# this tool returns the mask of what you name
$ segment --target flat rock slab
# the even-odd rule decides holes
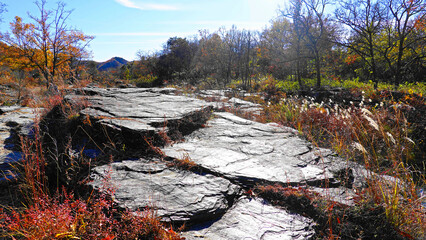
[[[191,240],[203,239],[208,240],[225,239],[229,240],[252,239],[272,240],[281,239],[287,240],[301,239],[307,239],[314,234],[313,225],[313,221],[299,215],[292,214],[283,209],[272,206],[260,199],[255,198],[251,199],[243,198],[236,202],[234,206],[220,219],[209,226],[204,226],[200,225],[198,230],[191,230],[182,234],[186,239]]]
[[[169,167],[163,162],[141,159],[113,163],[110,165],[101,166],[94,169],[94,182],[90,184],[96,187],[102,186],[102,179],[107,176],[111,178],[111,182],[117,187],[115,194],[115,198],[119,205],[133,210],[142,209],[149,207],[155,209],[156,213],[163,221],[170,222],[181,222],[185,221],[194,222],[203,222],[221,216],[229,208],[240,189],[238,186],[223,178],[217,177],[209,174],[201,175],[187,171],[177,170]]]
[[[17,130],[19,134],[28,135],[30,131],[36,117],[41,115],[42,109],[38,109],[26,107],[14,106],[9,106],[7,107],[0,107],[0,132],[7,132],[11,130]],[[3,134],[2,137],[3,139]]]
[[[0,154],[0,159],[5,159],[1,157],[1,156],[5,156],[11,152],[10,150],[14,148],[15,143],[19,142],[19,136],[26,136],[31,135],[31,131],[34,123],[34,119],[41,114],[40,109],[36,109],[32,108],[16,106],[8,106],[6,107],[0,107]]]
[[[239,95],[238,92],[234,92],[231,90],[202,90],[193,95],[203,98],[214,104],[215,109],[219,109],[220,110],[226,108],[232,109],[236,111],[245,112],[249,112],[255,114],[260,115],[262,109],[261,105],[248,101],[243,100],[237,97],[243,97],[247,94],[242,93],[242,96],[235,97],[235,95]]]
[[[202,111],[210,111],[212,104],[198,99],[175,95],[175,89],[171,88],[151,88],[147,89],[141,88],[124,88],[126,89],[116,88],[105,89],[97,88],[83,88],[79,94],[69,95],[65,98],[72,99],[83,97],[89,102],[89,107],[82,110],[82,114],[86,114],[94,118],[107,125],[138,131],[158,131],[165,126],[161,123],[184,119],[194,113]]]
[[[207,123],[207,127],[199,130],[187,136],[184,142],[167,147],[163,150],[166,155],[176,158],[182,158],[186,153],[196,163],[207,169],[225,176],[230,179],[255,183],[262,181],[271,183],[296,184],[315,184],[319,181],[333,178],[333,174],[328,170],[328,166],[333,162],[332,151],[324,149],[316,149],[308,142],[297,136],[294,129],[276,126],[272,124],[263,124],[243,119],[229,113],[214,113],[215,118]]]
[[[32,134],[32,128],[34,123],[34,119],[38,116],[40,116],[41,109],[37,109],[18,106],[1,106],[0,109],[0,184],[6,183],[10,180],[14,179],[16,175],[9,164],[18,161],[22,158],[22,154],[18,151],[17,144],[20,140],[19,136],[27,136]]]

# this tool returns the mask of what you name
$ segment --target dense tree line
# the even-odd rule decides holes
[[[278,79],[291,79],[298,82],[303,89],[305,78],[316,79],[317,87],[321,87],[321,79],[328,78],[339,80],[350,78],[358,78],[364,81],[372,81],[376,84],[381,81],[392,82],[397,86],[402,82],[425,81],[426,72],[425,65],[426,35],[425,0],[346,0],[338,3],[334,11],[330,12],[331,0],[291,0],[286,8],[281,10],[279,16],[272,21],[269,27],[260,32],[237,29],[234,25],[231,29],[220,28],[218,31],[211,33],[203,29],[196,38],[190,39],[174,37],[169,39],[162,51],[152,55],[140,54],[140,63],[133,66],[146,69],[162,81],[187,81],[193,84],[204,82],[225,86],[234,80],[239,80],[245,88],[251,85],[251,81],[262,75],[271,74]],[[144,71],[137,71],[136,77]]]
[[[239,30],[234,26],[228,30],[222,28],[212,34],[205,30],[199,31],[199,37],[190,39],[177,37],[170,38],[164,46],[162,51],[151,54],[138,52],[139,60],[131,64],[130,71],[132,73],[131,78],[144,78],[145,76],[152,75],[158,79],[158,83],[166,81],[180,82],[184,81],[191,84],[208,83],[218,86],[225,86],[235,80],[241,80],[245,86],[249,86],[254,74],[259,74],[257,61],[259,60],[259,33],[245,30]],[[123,77],[123,70],[130,66],[125,66],[121,72],[121,77]]]

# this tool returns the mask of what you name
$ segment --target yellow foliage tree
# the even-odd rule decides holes
[[[69,71],[71,60],[76,59],[87,58],[90,54],[86,51],[86,47],[93,38],[92,36],[88,36],[78,30],[72,29],[67,25],[67,20],[72,11],[66,10],[64,2],[58,2],[56,9],[52,10],[46,9],[46,0],[43,0],[35,2],[41,15],[37,17],[29,14],[30,19],[32,19],[34,23],[24,23],[21,17],[16,16],[14,21],[10,23],[10,28],[11,32],[0,33],[0,40],[9,47],[2,49],[7,60],[8,59],[7,63],[11,63],[31,68],[37,69],[45,79],[47,89],[52,82],[55,76],[62,72]],[[12,69],[14,67],[9,65]]]

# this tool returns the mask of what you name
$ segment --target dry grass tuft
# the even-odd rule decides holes
[[[174,167],[179,169],[190,170],[198,167],[198,163],[197,165],[190,157],[189,154],[185,153],[182,158],[174,159],[170,162],[168,164],[169,167]]]

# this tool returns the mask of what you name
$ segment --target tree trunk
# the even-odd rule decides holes
[[[46,81],[46,89],[49,89],[50,78],[49,74],[50,75],[48,72],[44,71],[43,71],[43,75]]]
[[[245,82],[244,84],[246,89],[249,89],[248,78],[249,80],[249,73],[250,57],[251,40],[251,36],[249,31],[248,35],[247,48],[247,52],[246,67]]]
[[[296,65],[296,78],[299,85],[299,87],[302,91],[304,88],[304,86],[301,77],[301,70],[300,61],[301,57],[300,48],[300,40],[299,38],[297,43],[296,50],[296,58],[297,56]]]
[[[374,89],[377,90],[378,86],[378,82],[376,74],[376,67],[375,58],[373,42],[373,34],[370,30],[369,32],[369,48],[371,59],[371,66],[372,76],[374,84]]]
[[[400,38],[399,46],[398,51],[398,57],[396,65],[396,71],[394,75],[394,87],[395,91],[397,91],[399,87],[401,75],[402,65],[402,58],[404,51],[404,38]]]
[[[300,60],[299,57],[296,63],[296,78],[300,88],[302,91],[304,88],[304,87],[301,77],[300,62]]]
[[[317,80],[316,84],[316,88],[319,89],[321,86],[321,74],[320,69],[321,71],[320,59],[319,54],[317,51],[315,54],[315,59],[316,75]]]

